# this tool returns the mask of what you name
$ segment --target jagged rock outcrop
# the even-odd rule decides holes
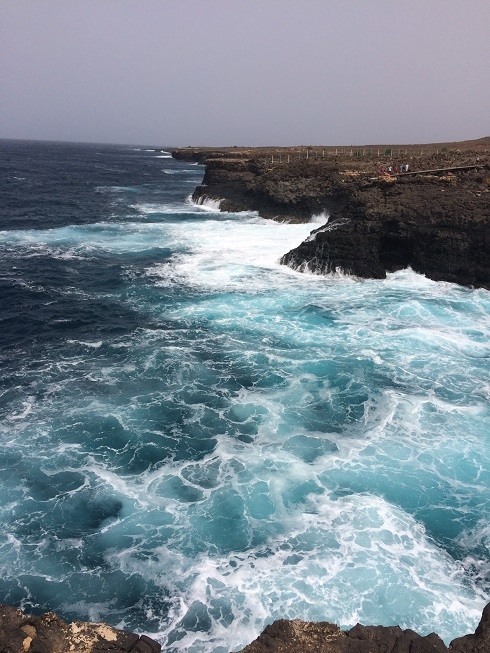
[[[487,604],[483,611],[480,622],[474,634],[469,634],[456,639],[451,642],[449,649],[451,653],[490,653],[490,604]]]
[[[343,631],[336,625],[328,622],[306,622],[299,620],[278,620],[266,627],[259,637],[243,649],[241,653],[490,653],[490,603],[484,609],[480,622],[475,632],[455,639],[447,647],[438,635],[432,633],[424,637],[409,629],[403,630],[397,626],[363,626],[358,624],[349,630]],[[162,646],[148,637],[122,631],[100,623],[74,622],[69,624],[53,613],[46,613],[39,616],[27,615],[17,608],[0,604],[0,653],[101,653],[108,651],[115,653],[160,653]]]
[[[158,653],[162,650],[160,644],[147,637],[115,629],[107,625],[98,623],[76,622],[68,624],[55,614],[49,612],[39,616],[26,615],[19,609],[1,604],[0,609],[0,653],[102,653],[106,651],[113,653]]]
[[[344,632],[336,625],[326,622],[313,623],[296,620],[278,620],[268,626],[256,640],[243,649],[240,653],[490,653],[490,604],[485,608],[479,625],[474,634],[464,636],[453,640],[448,648],[437,634],[432,633],[424,637],[409,629],[403,630],[397,626],[388,627],[378,626],[363,626],[359,624]]]
[[[409,267],[435,280],[444,280],[468,286],[490,288],[490,195],[481,171],[476,169],[449,176],[424,176],[402,177],[391,183],[375,181],[353,188],[350,181],[350,196],[342,208],[333,212],[327,226],[316,230],[309,239],[283,257],[282,262],[293,267],[324,273],[340,270],[363,278],[384,278],[387,273]]]
[[[306,160],[283,155],[267,156],[268,150],[180,150],[172,154],[177,158],[191,158],[207,163],[203,184],[197,187],[192,197],[199,202],[207,198],[221,200],[221,209],[225,211],[257,210],[261,216],[278,220],[307,221],[313,214],[330,213],[328,225],[316,229],[306,241],[283,256],[281,263],[299,269],[322,273],[340,271],[364,278],[384,278],[386,274],[409,266],[432,279],[449,281],[468,286],[490,288],[490,167],[485,150],[457,149],[419,157],[410,161],[411,171],[456,167],[462,168],[451,172],[412,174],[388,177],[378,175],[379,161],[336,157]]]

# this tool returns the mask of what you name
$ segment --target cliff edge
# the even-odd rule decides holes
[[[470,634],[454,639],[447,648],[439,636],[433,633],[423,637],[409,629],[403,630],[397,626],[363,626],[359,624],[344,632],[337,625],[327,622],[306,622],[298,620],[278,620],[266,627],[259,637],[243,649],[240,653],[490,653],[490,603],[484,609],[480,622],[474,634]],[[48,613],[38,616],[27,615],[16,608],[1,604],[0,609],[0,653],[160,653],[161,645],[144,635],[140,636],[97,623],[75,622],[68,624],[54,613]]]
[[[106,652],[117,653],[160,653],[162,647],[157,642],[144,635],[139,635],[116,629],[102,623],[74,622],[69,624],[54,613],[50,612],[37,616],[24,614],[20,609],[5,605],[0,605],[0,653],[102,653]]]
[[[256,211],[263,217],[283,221],[309,221],[313,214],[325,214],[326,224],[313,231],[308,239],[282,257],[281,262],[295,269],[323,274],[339,271],[363,278],[385,278],[386,273],[409,267],[435,280],[444,280],[467,286],[490,288],[490,139],[445,146],[400,146],[397,153],[392,149],[353,150],[340,154],[320,148],[300,149],[186,149],[173,151],[174,158],[204,162],[206,167],[203,183],[194,190],[193,199],[201,203],[207,199],[220,200],[222,211]]]
[[[242,650],[241,653],[490,653],[490,603],[484,609],[481,620],[474,634],[470,634],[453,640],[448,648],[437,634],[432,633],[424,637],[409,629],[403,630],[397,626],[386,627],[380,626],[363,626],[359,624],[344,632],[336,625],[326,622],[315,623],[296,620],[279,620],[268,626],[256,640]]]

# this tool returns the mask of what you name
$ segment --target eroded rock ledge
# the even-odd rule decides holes
[[[390,627],[357,625],[347,631],[341,631],[338,626],[327,622],[314,623],[295,620],[279,620],[268,626],[258,638],[244,649],[241,653],[448,653],[490,653],[490,603],[484,610],[480,623],[474,634],[464,636],[453,640],[448,648],[437,634],[432,633],[426,636],[421,636],[409,629],[403,630],[397,626]]]
[[[397,626],[390,627],[357,625],[346,631],[329,622],[306,622],[298,620],[279,620],[268,626],[256,640],[243,649],[241,653],[490,653],[490,603],[483,611],[481,620],[475,632],[455,639],[447,647],[437,634],[432,633],[423,637],[409,629],[403,630]],[[98,623],[76,622],[68,624],[52,612],[38,616],[26,615],[16,608],[0,604],[0,653],[101,653],[108,651],[115,653],[160,653],[161,647],[157,642],[145,636],[139,636]]]
[[[113,628],[107,625],[98,623],[76,622],[68,624],[55,614],[50,612],[39,616],[26,615],[19,609],[1,604],[0,609],[0,653],[102,653],[106,651],[113,653],[160,653],[162,646],[145,635],[141,636]]]
[[[197,187],[193,195],[194,201],[201,202],[207,198],[221,201],[222,211],[258,211],[261,216],[282,221],[308,221],[313,214],[329,213],[328,224],[316,229],[306,241],[283,256],[281,262],[297,269],[325,274],[340,271],[364,278],[385,278],[386,273],[409,267],[435,280],[444,280],[467,286],[490,288],[490,174],[490,138],[435,149],[431,155],[421,145],[417,154],[399,154],[400,162],[408,160],[410,173],[389,177],[379,175],[379,167],[387,167],[393,159],[363,156],[318,155],[319,149],[308,150],[310,156],[286,148],[249,150],[231,148],[227,150],[186,149],[173,151],[174,158],[206,163],[203,185]],[[443,172],[421,172],[435,169]]]

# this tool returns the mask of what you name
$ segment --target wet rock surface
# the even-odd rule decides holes
[[[173,156],[206,162],[204,181],[194,192],[194,201],[201,202],[208,198],[221,201],[222,211],[257,211],[261,216],[281,221],[308,221],[313,214],[329,213],[328,224],[316,229],[306,241],[283,256],[281,262],[294,268],[324,274],[340,271],[364,278],[384,278],[386,273],[409,267],[435,280],[444,280],[467,286],[490,288],[490,160],[484,145],[490,146],[490,138],[467,144],[465,148],[406,158],[410,161],[410,173],[390,176],[378,174],[388,164],[377,159],[332,156],[303,158],[295,153],[271,154],[270,150],[187,150],[174,152]]]
[[[3,604],[0,608],[0,653],[101,653],[108,650],[114,653],[159,653],[162,647],[150,638],[115,629],[104,624],[81,622],[74,622],[69,624],[53,613],[46,613],[40,616],[26,615],[20,610]]]

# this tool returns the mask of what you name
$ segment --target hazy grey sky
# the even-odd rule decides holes
[[[490,0],[0,0],[0,137],[168,145],[283,145],[405,143],[463,140],[490,135]]]

